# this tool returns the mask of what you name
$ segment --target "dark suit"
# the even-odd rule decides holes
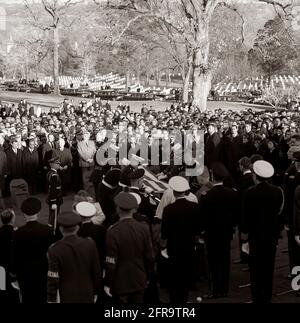
[[[73,234],[72,236],[66,237],[51,246],[48,251],[49,266],[48,279],[48,302],[56,302],[57,291],[59,291],[60,299],[61,303],[94,303],[94,295],[100,294],[102,285],[102,275],[96,246],[93,240],[89,238],[83,238]]]
[[[235,138],[231,135],[224,139],[225,143],[224,141],[225,164],[230,173],[234,178],[236,181],[238,174],[238,161],[243,157],[242,140],[242,136],[238,135]]]
[[[43,144],[42,147],[42,155],[43,165],[49,167],[48,162],[53,156],[53,150],[55,149],[55,145],[56,144],[47,142],[48,143]]]
[[[266,182],[263,182],[249,189],[245,194],[243,209],[243,216],[242,231],[249,234],[249,246],[250,250],[249,259],[252,298],[254,302],[270,302],[272,295],[272,285],[276,250],[279,234],[281,221],[280,216],[284,201],[283,190]]]
[[[195,275],[194,271],[195,265],[195,237],[197,233],[197,218],[198,204],[188,201],[184,198],[179,198],[174,203],[165,207],[162,218],[161,237],[163,240],[167,240],[167,250],[169,258],[170,271],[169,290],[171,303],[186,303],[188,300],[188,294],[194,282]]]
[[[85,238],[85,237],[89,237],[93,239],[96,245],[98,252],[100,263],[102,270],[104,267],[105,258],[106,244],[106,228],[102,225],[96,225],[91,222],[85,222],[87,223],[82,223],[80,228],[78,232],[78,236]]]
[[[37,186],[38,174],[40,170],[39,157],[39,155],[37,149],[35,149],[31,152],[28,147],[23,150],[22,159],[22,164],[23,178],[27,181],[29,189],[30,194],[36,194]]]
[[[47,273],[48,268],[47,255],[47,251],[52,242],[53,236],[51,228],[36,221],[32,222],[29,222],[25,225],[21,227],[14,233],[13,244],[12,272],[16,274],[20,287],[22,295],[22,303],[46,303]]]
[[[230,250],[234,227],[236,223],[238,200],[238,195],[234,190],[223,185],[216,185],[202,197],[200,201],[200,227],[205,232],[205,236],[207,251],[208,264],[209,268],[211,293],[216,297],[227,295],[229,286],[230,262]]]
[[[221,155],[221,140],[219,134],[216,132],[211,136],[208,134],[205,135],[205,145],[204,150],[205,148],[205,153],[204,157],[205,165],[210,169],[212,164],[217,161],[220,161]]]
[[[12,148],[10,148],[6,151],[7,159],[8,171],[9,177],[9,181],[13,179],[17,179],[22,178],[22,155],[23,151],[19,149],[17,150],[17,154],[14,152]]]
[[[149,229],[147,225],[136,221],[131,217],[126,219],[122,219],[108,229],[107,234],[106,276],[105,278],[106,282],[105,285],[111,288],[111,292],[116,302],[127,303],[142,303],[145,289],[147,285],[147,281],[150,277],[153,271],[154,263],[152,244]]]

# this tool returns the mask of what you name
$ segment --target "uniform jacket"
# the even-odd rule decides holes
[[[49,205],[54,205],[52,204],[60,205],[63,203],[62,192],[61,180],[59,175],[56,170],[51,169],[48,173],[47,175],[48,189],[48,199],[47,201]]]
[[[48,288],[47,292],[48,296],[48,302],[55,302],[57,298],[57,291],[59,291],[60,301],[62,303],[94,303],[94,295],[100,294],[102,283],[102,275],[96,246],[93,240],[89,238],[83,238],[73,234],[72,236],[66,237],[51,246],[48,251],[49,268],[48,275]]]
[[[243,213],[242,232],[249,234],[249,242],[254,241],[263,243],[266,242],[272,242],[277,241],[279,235],[280,227],[283,221],[280,216],[283,208],[284,200],[284,195],[282,189],[265,182],[264,182],[250,188],[245,194],[243,209]]]
[[[96,225],[92,223],[94,222],[85,222],[87,223],[82,223],[80,228],[78,232],[78,235],[84,238],[89,237],[93,239],[96,245],[98,252],[101,268],[104,268],[105,257],[106,245],[106,228],[102,225]]]
[[[29,293],[31,301],[38,302],[46,302],[47,278],[47,271],[48,267],[47,256],[47,251],[53,240],[53,232],[49,226],[41,224],[36,221],[32,222],[29,222],[14,232],[13,237],[12,260],[12,273],[16,274],[22,293],[27,296]]]
[[[147,284],[147,280],[153,271],[154,263],[153,251],[149,228],[146,224],[138,222],[132,218],[125,218],[127,219],[122,219],[108,229],[107,234],[107,245],[105,285],[109,286],[113,294],[121,295],[122,294],[127,294],[144,290]]]
[[[215,185],[212,189],[207,192],[207,194],[202,197],[200,201],[200,224],[201,230],[205,231],[206,236],[209,240],[222,241],[221,239],[232,239],[233,229],[237,222],[238,204],[238,196],[237,192],[230,188],[223,185]]]

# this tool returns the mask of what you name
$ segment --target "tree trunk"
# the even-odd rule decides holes
[[[199,17],[199,26],[195,32],[195,41],[197,46],[194,50],[193,61],[193,105],[197,107],[202,111],[205,111],[207,107],[207,99],[211,86],[211,72],[209,68],[209,49],[210,45],[209,34],[209,17]]]
[[[58,27],[54,27],[53,30],[53,43],[54,41],[53,47],[54,45],[53,52],[53,76],[54,90],[54,94],[56,95],[60,95],[59,80],[59,34]]]
[[[189,100],[189,88],[190,78],[192,70],[192,64],[190,63],[188,67],[188,69],[186,75],[184,77],[183,88],[182,99],[184,103],[187,103]]]
[[[127,70],[126,77],[126,91],[129,91],[129,88],[131,84],[130,83],[130,72],[131,71]]]

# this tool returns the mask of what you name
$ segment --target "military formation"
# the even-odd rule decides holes
[[[279,238],[287,231],[291,279],[294,266],[300,266],[300,179],[300,154],[299,113],[286,111],[273,112],[246,110],[238,112],[221,109],[202,113],[190,105],[175,104],[161,113],[143,105],[140,113],[133,113],[128,106],[120,105],[115,109],[97,99],[75,106],[72,101],[65,100],[57,110],[41,113],[22,100],[17,106],[2,104],[0,111],[0,172],[2,220],[3,225],[0,229],[0,265],[6,269],[8,286],[5,297],[7,302],[38,303],[147,303],[160,303],[160,289],[166,289],[171,304],[182,304],[189,301],[190,292],[196,289],[200,277],[207,275],[210,293],[201,297],[222,301],[230,296],[231,255],[233,235],[238,234],[240,258],[236,261],[249,266],[252,302],[271,303],[275,260]],[[30,195],[20,206],[26,222],[24,226],[15,228],[15,211],[6,207],[7,200],[13,195],[11,184],[13,180],[22,180],[27,184]],[[203,136],[204,166],[199,174],[187,176],[190,171],[199,167],[199,160],[195,157],[180,164],[176,164],[178,146],[185,147],[185,133],[189,133],[188,145],[195,147]],[[169,187],[161,192],[145,185],[146,169]],[[40,193],[47,195],[49,224],[40,224],[42,205],[38,197]],[[144,147],[151,150],[155,145],[159,163],[154,163],[152,158],[145,159],[141,152]],[[61,211],[65,196],[74,195],[74,204],[68,212]],[[125,132],[129,154],[126,160],[119,158]],[[166,164],[164,142],[170,141],[170,161]],[[116,158],[100,158],[109,155],[112,150]],[[174,135],[174,131],[184,134],[180,139]]]

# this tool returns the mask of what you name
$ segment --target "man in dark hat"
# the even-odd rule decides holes
[[[211,290],[207,298],[221,298],[227,296],[229,287],[230,263],[230,259],[231,241],[236,223],[238,199],[237,192],[230,188],[224,186],[223,181],[230,175],[225,167],[221,162],[212,163],[212,176],[213,188],[204,195],[200,201],[200,227],[205,236],[206,246],[207,250],[208,266]]]
[[[149,279],[154,269],[154,261],[152,244],[149,230],[146,225],[133,219],[133,215],[138,207],[138,201],[131,193],[121,192],[115,197],[115,201],[120,219],[117,223],[110,227],[107,232],[107,244],[106,267],[105,290],[108,295],[112,295],[115,303],[143,303],[144,299],[144,293]]]
[[[274,174],[274,168],[269,162],[259,160],[253,164],[253,171],[255,175],[257,185],[250,188],[245,194],[243,206],[243,212],[242,233],[246,234],[245,239],[248,235],[249,245],[249,263],[251,283],[252,302],[263,303],[271,302],[273,278],[276,250],[282,221],[280,217],[284,203],[284,195],[282,189],[268,183]]]
[[[53,236],[51,228],[38,222],[38,217],[41,210],[41,203],[39,199],[31,197],[24,201],[21,206],[21,209],[27,223],[16,231],[15,232],[13,237],[12,260],[12,274],[14,274],[19,284],[22,297],[22,303],[46,303],[47,277],[48,264],[47,259],[47,251],[53,240]]]
[[[143,182],[143,178],[146,171],[142,168],[136,168],[131,165],[127,165],[121,172],[120,181],[119,185],[124,189],[128,188],[130,192],[138,194],[141,198],[141,202],[138,209],[139,213],[147,216],[151,223],[154,219],[156,206],[144,191]]]
[[[62,192],[61,179],[58,173],[58,172],[61,168],[59,158],[55,157],[49,160],[49,162],[50,170],[47,175],[48,191],[48,197],[47,202],[49,206],[49,223],[53,228],[54,232],[56,229],[56,225],[57,217],[59,213],[60,207],[63,202],[63,196]]]
[[[75,213],[62,213],[58,218],[58,222],[60,230],[63,236],[63,239],[52,245],[48,251],[49,266],[48,275],[48,303],[54,303],[58,302],[63,303],[94,303],[101,292],[102,282],[102,274],[96,246],[94,241],[90,238],[83,238],[78,236],[77,233],[82,220],[80,215]]]

